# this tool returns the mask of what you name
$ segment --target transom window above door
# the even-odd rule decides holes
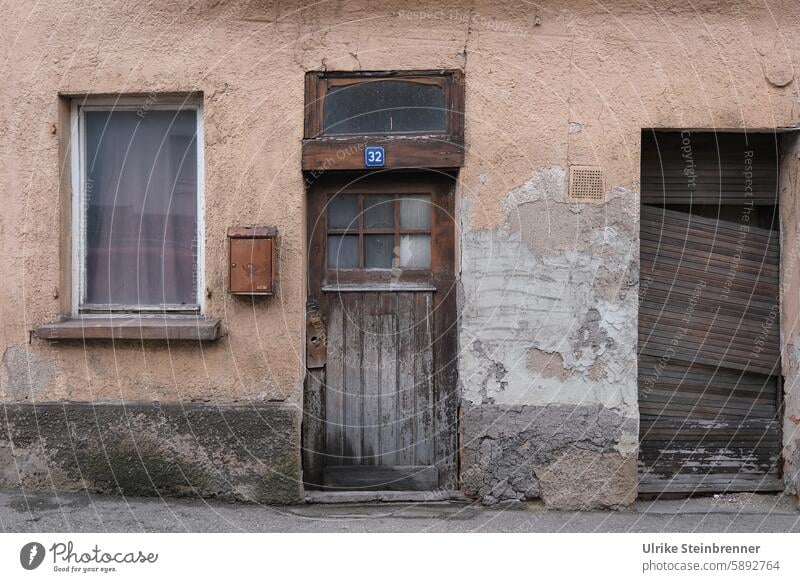
[[[305,82],[305,107],[302,164],[303,171],[362,170],[366,167],[389,169],[432,168],[458,168],[464,164],[464,76],[459,70],[419,70],[415,71],[318,71],[306,73]],[[379,164],[365,164],[364,148],[377,146],[386,150]]]
[[[431,196],[426,194],[336,194],[328,199],[326,214],[327,230],[327,265],[329,270],[347,270],[394,269],[425,271],[431,269]]]
[[[396,71],[392,72],[310,72],[306,78],[306,138],[354,136],[428,135],[449,136],[455,139],[463,138],[463,87],[461,74],[457,71]]]

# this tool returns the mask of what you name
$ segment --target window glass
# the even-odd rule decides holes
[[[143,115],[135,111],[85,111],[85,118],[85,302],[89,304],[137,306],[196,305],[197,235],[197,112],[150,110]]]
[[[440,85],[415,82],[406,80],[377,80],[330,87],[328,91],[323,106],[323,134],[379,134],[405,132],[427,132],[440,133],[446,131],[446,112],[444,91]]]
[[[328,228],[335,229],[358,229],[358,218],[359,212],[357,196],[347,195],[338,195],[330,199],[328,207]]]
[[[401,199],[400,212],[400,224],[401,228],[416,229],[426,229],[430,228],[430,216],[431,212],[430,199],[430,195],[417,195],[415,196],[406,196]]]
[[[376,195],[374,196],[365,196],[364,201],[365,229],[390,228],[394,228],[394,196]]]
[[[365,268],[380,268],[387,269],[392,268],[394,253],[394,235],[366,235],[364,239]]]
[[[328,267],[331,269],[351,269],[359,267],[359,239],[358,235],[329,235],[327,240],[328,260]]]
[[[429,234],[403,234],[400,239],[400,267],[408,269],[426,269],[430,268],[431,262],[431,238]]]

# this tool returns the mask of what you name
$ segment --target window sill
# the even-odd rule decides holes
[[[44,324],[36,329],[36,336],[42,339],[53,340],[117,340],[156,341],[160,340],[179,341],[214,341],[220,338],[220,322],[216,320],[208,320],[201,318],[140,317],[107,317],[71,319],[60,322]]]

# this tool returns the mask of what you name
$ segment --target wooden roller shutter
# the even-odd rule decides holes
[[[781,441],[778,415],[780,360],[779,323],[779,244],[777,231],[751,225],[748,204],[732,205],[724,196],[718,198],[720,212],[739,217],[738,221],[720,220],[666,207],[641,206],[641,251],[639,333],[640,493],[764,491],[782,489],[779,468]],[[642,200],[655,198],[652,186],[647,188]],[[723,172],[717,174],[718,183],[733,180]],[[643,155],[643,185],[646,174]]]
[[[735,205],[744,203],[777,205],[777,143],[775,134],[762,133],[664,132],[645,132],[642,137],[641,190],[641,204],[675,205],[692,203],[696,204]]]

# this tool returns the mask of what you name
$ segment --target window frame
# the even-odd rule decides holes
[[[426,235],[432,240],[434,215],[432,204],[432,193],[425,193],[400,191],[387,193],[385,192],[372,194],[364,192],[329,194],[326,202],[324,224],[326,235],[326,253],[329,252],[327,240],[332,236],[351,236],[357,238],[358,244],[358,267],[345,268],[331,267],[326,257],[326,270],[329,274],[344,272],[371,272],[382,271],[415,272],[423,274],[431,273],[431,264],[424,268],[404,267],[394,263],[388,267],[366,267],[366,237],[372,235],[393,236],[395,248],[399,248],[403,235]],[[391,197],[392,203],[392,216],[393,224],[391,228],[367,228],[365,224],[365,199],[371,196],[382,196]],[[329,210],[333,199],[340,196],[356,198],[358,208],[357,223],[354,228],[331,228],[329,224]],[[403,227],[401,223],[401,207],[403,198],[414,198],[418,199],[423,196],[428,197],[428,228],[415,228]]]
[[[319,137],[328,138],[350,138],[360,136],[366,136],[374,138],[389,137],[394,135],[417,136],[446,136],[450,134],[451,118],[451,109],[449,101],[449,87],[448,78],[439,76],[407,76],[403,77],[328,77],[322,79],[321,95],[318,114],[321,118],[321,125]],[[442,92],[445,108],[445,127],[439,130],[398,131],[374,132],[336,132],[326,133],[324,128],[325,116],[325,104],[328,94],[332,88],[359,85],[370,83],[376,83],[386,81],[397,81],[439,87]]]
[[[304,127],[304,139],[341,139],[363,137],[373,139],[382,137],[387,138],[398,136],[421,136],[444,137],[456,140],[463,140],[463,92],[462,73],[457,70],[440,70],[436,71],[389,71],[367,72],[311,72],[306,75],[306,111]],[[446,127],[444,131],[393,132],[364,134],[354,133],[346,133],[324,134],[324,104],[329,88],[339,86],[390,80],[403,81],[439,86],[443,90],[446,110]]]
[[[70,315],[74,318],[147,316],[180,318],[186,316],[197,317],[205,314],[205,263],[204,134],[202,97],[198,95],[151,94],[131,96],[101,96],[75,97],[70,100],[70,145],[71,183],[72,192],[70,229],[71,249],[71,282]],[[190,305],[147,305],[89,304],[85,303],[86,279],[86,138],[85,115],[86,111],[196,111],[197,178],[196,223],[196,239],[195,290],[197,303]]]

